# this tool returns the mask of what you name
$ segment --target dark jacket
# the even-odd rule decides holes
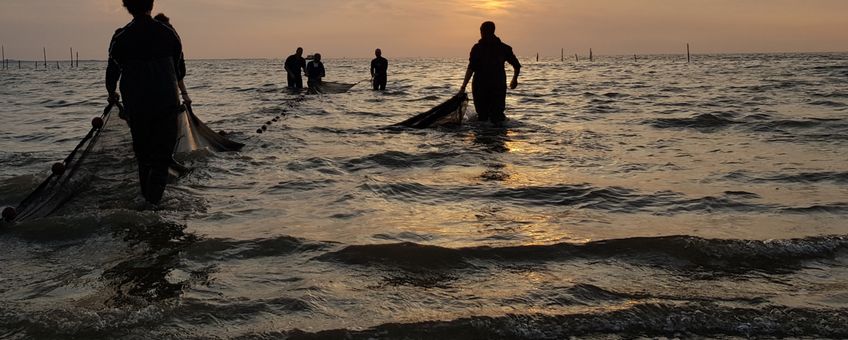
[[[177,81],[183,79],[185,75],[184,62],[181,41],[176,32],[169,26],[147,16],[136,18],[124,27],[116,31],[110,43],[108,64],[106,78],[106,87],[110,92],[114,92],[120,79],[120,88],[125,108],[128,114],[163,115],[179,112],[180,102]]]
[[[373,59],[371,63],[371,71],[373,75],[378,76],[387,76],[388,63],[387,59],[383,57],[378,57]]]
[[[325,77],[325,71],[324,66],[322,62],[313,60],[307,64],[306,69],[307,78],[311,80],[313,79],[318,80],[321,78]]]
[[[284,64],[284,68],[294,76],[299,77],[301,76],[301,70],[305,70],[306,62],[304,58],[295,54],[290,56],[286,59]]]
[[[519,70],[521,66],[511,47],[505,44],[496,36],[482,38],[471,50],[469,67],[474,71],[474,87],[482,86],[494,88],[506,88],[506,75],[504,63],[508,63]]]

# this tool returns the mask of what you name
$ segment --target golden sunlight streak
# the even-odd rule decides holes
[[[511,0],[475,0],[472,6],[475,8],[492,11],[503,11],[508,9],[512,7]]]

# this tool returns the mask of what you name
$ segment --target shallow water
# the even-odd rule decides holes
[[[848,125],[848,54],[792,54],[698,56],[692,65],[676,57],[602,58],[595,63],[523,60],[522,86],[508,95],[508,124],[503,130],[474,122],[463,127],[428,130],[384,129],[451,97],[461,83],[465,61],[425,59],[391,60],[388,92],[372,92],[364,81],[345,94],[301,97],[283,91],[279,62],[270,60],[190,61],[188,82],[196,112],[215,129],[230,131],[232,139],[248,144],[240,153],[199,153],[185,160],[196,171],[168,189],[162,209],[152,210],[141,201],[132,177],[132,163],[97,179],[56,216],[5,227],[0,236],[0,337],[329,337],[560,338],[573,335],[607,338],[642,336],[771,336],[848,337]],[[65,157],[89,128],[89,120],[106,106],[102,80],[105,64],[91,62],[77,69],[0,71],[0,206],[15,205],[40,183],[52,163]],[[330,80],[353,83],[367,78],[367,60],[331,60],[326,63]],[[255,131],[269,120],[272,124],[264,134]]]

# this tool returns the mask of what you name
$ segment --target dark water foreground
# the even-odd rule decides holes
[[[690,66],[666,56],[635,63],[625,58],[586,63],[526,62],[524,84],[508,98],[510,122],[504,130],[475,123],[458,128],[416,131],[383,128],[430,108],[456,92],[464,66],[461,60],[399,60],[394,63],[388,92],[375,94],[360,84],[347,94],[301,99],[280,89],[281,79],[272,60],[190,62],[189,82],[197,113],[214,128],[232,131],[231,138],[249,145],[239,153],[198,152],[185,157],[195,171],[167,191],[164,206],[152,211],[137,194],[132,157],[118,151],[127,147],[126,135],[110,134],[110,147],[98,156],[109,162],[108,170],[93,170],[68,204],[52,217],[4,227],[0,234],[0,338],[478,338],[525,339],[667,337],[773,337],[848,338],[848,120],[848,54],[703,56]],[[103,105],[102,65],[92,63],[72,71],[5,70],[0,76],[0,205],[16,204],[42,180],[50,166],[72,149]],[[327,61],[332,80],[353,83],[367,77],[367,62],[358,60]],[[263,134],[254,131],[271,121]]]

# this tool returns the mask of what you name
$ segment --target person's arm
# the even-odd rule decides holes
[[[108,96],[108,101],[111,103],[117,102],[120,98],[117,92],[117,85],[120,78],[120,68],[115,61],[111,58],[109,58],[106,74],[106,78],[105,82]]]
[[[513,89],[517,88],[518,84],[518,80],[520,73],[521,65],[519,61],[515,55],[511,47],[508,50],[508,54],[507,62],[513,66],[514,72],[513,77],[510,83],[510,88]]]
[[[372,80],[375,76],[375,63],[376,59],[374,59],[373,61],[372,59],[370,71],[371,76]]]
[[[192,101],[189,95],[184,81],[186,74],[186,69],[184,55],[181,51],[179,59],[179,66],[177,72],[178,86],[183,100],[185,104],[191,104]]]
[[[181,93],[182,98],[185,104],[190,104],[193,102],[192,101],[187,91],[186,86],[184,82],[184,80],[179,80],[178,83],[179,89]]]
[[[477,67],[476,63],[478,52],[478,45],[474,45],[471,50],[469,59],[469,63],[464,78],[463,83],[460,89],[460,93],[466,92],[466,88],[474,73],[474,71]]]
[[[292,61],[293,62],[289,56],[284,62],[284,69],[286,72],[288,76],[294,77],[295,75],[295,73],[293,73],[300,70],[292,70],[291,65]]]
[[[113,52],[115,52],[116,42],[115,38],[122,30],[117,30],[110,43],[108,63],[106,73],[105,84],[108,96],[108,100],[111,104],[117,102],[120,98],[117,92],[117,88],[121,73],[120,67],[113,56]]]
[[[471,65],[469,65],[466,71],[466,73],[464,77],[463,83],[461,87],[459,92],[462,93],[466,92],[466,88],[474,73],[473,69],[472,69]]]

